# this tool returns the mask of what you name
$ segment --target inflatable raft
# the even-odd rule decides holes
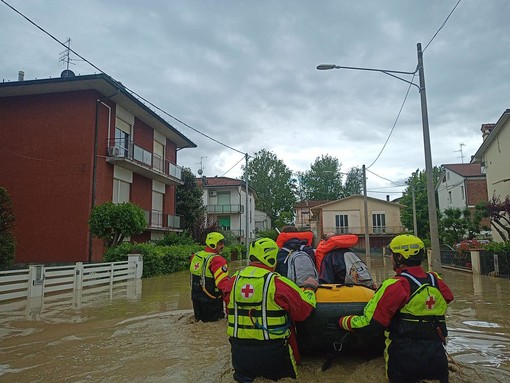
[[[296,323],[299,349],[302,353],[343,351],[350,352],[360,352],[375,355],[382,355],[385,339],[382,331],[376,333],[369,328],[358,330],[352,333],[342,330],[338,325],[338,320],[341,316],[362,314],[366,304],[374,294],[374,290],[361,285],[346,285],[324,284],[319,286],[316,295],[317,305],[315,311],[304,321]]]

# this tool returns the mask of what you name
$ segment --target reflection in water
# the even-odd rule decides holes
[[[230,353],[225,320],[212,323],[195,323],[192,313],[188,272],[181,272],[170,275],[143,280],[141,285],[134,285],[86,294],[80,297],[64,295],[46,297],[40,302],[0,304],[0,351],[1,355],[0,374],[2,382],[39,382],[58,381],[87,382],[207,382],[232,383]],[[450,333],[447,351],[456,362],[451,364],[451,383],[467,383],[483,381],[504,382],[510,379],[510,281],[448,270],[443,275],[457,298],[451,303],[447,313]],[[339,354],[329,369],[322,371],[321,367],[329,355],[304,356],[297,382],[385,382],[384,363],[382,357],[371,359],[358,355]],[[371,256],[371,271],[379,284],[392,273],[389,264],[385,266],[381,257]],[[240,264],[232,264],[231,269],[237,268]],[[296,382],[284,378],[281,382]],[[256,382],[269,382],[262,379]]]

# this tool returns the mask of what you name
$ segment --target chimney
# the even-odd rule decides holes
[[[494,127],[495,127],[495,123],[489,123],[485,124],[482,124],[481,127],[483,141],[485,141],[485,140],[491,132]]]
[[[20,70],[18,73],[18,81],[24,81],[24,71]]]
[[[390,202],[390,196],[388,195],[386,195],[386,201],[389,202]]]

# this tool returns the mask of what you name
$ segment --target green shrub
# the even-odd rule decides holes
[[[484,246],[484,247],[486,251],[491,253],[500,255],[505,254],[510,251],[510,242],[491,242],[485,245]]]
[[[163,238],[158,240],[153,241],[155,245],[162,246],[187,245],[194,245],[195,243],[191,236],[188,232],[178,233],[174,232],[170,232],[165,234]]]

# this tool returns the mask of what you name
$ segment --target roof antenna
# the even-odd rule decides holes
[[[200,167],[198,171],[196,172],[200,175],[204,174],[203,173],[204,168],[203,165],[203,159],[206,158],[207,158],[207,156],[204,156],[200,157]]]
[[[61,77],[71,77],[75,76],[74,72],[69,69],[70,64],[75,65],[77,65],[72,61],[83,61],[85,60],[73,59],[70,56],[71,50],[70,48],[71,44],[71,40],[69,36],[65,42],[67,49],[61,52],[60,53],[59,59],[59,63],[65,64],[66,68],[61,74]]]
[[[465,143],[461,143],[459,144],[460,148],[460,149],[454,152],[460,152],[461,163],[463,164],[464,163],[463,159],[464,159],[463,151],[462,147],[467,145],[463,144]]]

